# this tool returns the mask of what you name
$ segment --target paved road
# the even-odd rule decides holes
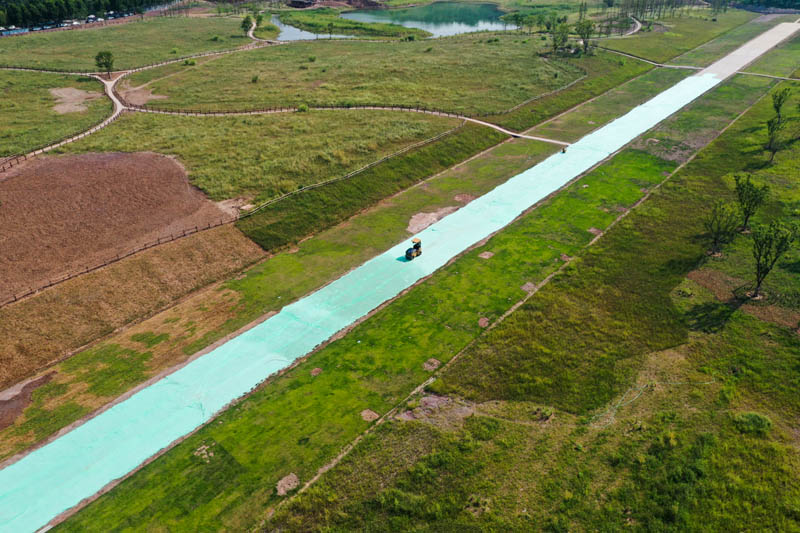
[[[575,142],[565,154],[557,153],[419,233],[426,246],[426,253],[410,264],[400,260],[408,243],[401,243],[309,296],[285,307],[276,315],[153,384],[134,392],[130,397],[0,471],[0,531],[26,532],[36,530],[58,515],[106,487],[208,420],[232,401],[245,394],[271,374],[283,368],[425,276],[431,274],[461,252],[506,226],[525,210],[624,147],[628,143],[720,83],[778,43],[800,30],[800,24],[786,23],[772,29],[706,69],[687,78],[609,124]]]

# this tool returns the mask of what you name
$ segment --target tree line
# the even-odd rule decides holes
[[[163,4],[166,0],[0,0],[0,26],[11,26],[26,27],[53,22],[58,22],[63,20],[84,18],[90,14],[101,15],[108,11],[123,12],[141,12],[148,8]]]

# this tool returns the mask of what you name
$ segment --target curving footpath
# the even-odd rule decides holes
[[[623,148],[626,144],[716,86],[780,42],[800,31],[800,23],[786,23],[778,25],[699,73],[685,79],[616,120],[574,143],[566,153],[557,153],[427,228],[419,235],[426,244],[426,254],[409,264],[401,260],[407,243],[401,243],[316,292],[282,309],[279,313],[151,385],[144,388],[52,442],[32,452],[0,471],[0,531],[24,532],[39,529],[59,515],[117,481],[212,418],[220,410],[337,333],[442,266],[469,247],[500,230],[533,205]]]

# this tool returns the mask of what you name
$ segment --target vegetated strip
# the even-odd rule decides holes
[[[389,160],[432,143],[457,132],[464,124],[404,148],[343,176],[335,178],[316,184],[303,187],[280,196],[256,207],[251,211],[232,217],[224,217],[214,222],[210,222],[203,226],[197,226],[166,236],[162,236],[157,239],[93,265],[87,265],[83,269],[65,273],[55,276],[38,286],[30,288],[24,291],[4,296],[0,301],[0,307],[11,304],[31,296],[51,287],[125,259],[142,251],[224,225],[229,224],[258,212],[271,205],[284,201],[288,198],[299,194],[303,194],[310,190],[328,186],[341,181],[351,179],[355,176]],[[13,156],[7,161],[8,169],[38,154],[35,150],[30,154],[19,156]],[[94,125],[91,130],[55,143],[52,147],[76,140],[100,128]],[[476,150],[476,153],[502,141],[496,138],[493,143]],[[6,169],[3,161],[0,165],[0,172]],[[464,154],[456,152],[455,157]],[[106,127],[111,121],[101,125]]]
[[[269,205],[236,223],[237,227],[265,249],[272,250],[297,242],[304,237],[340,222],[377,202],[502,141],[506,136],[490,128],[469,123],[436,142],[389,160],[378,166],[370,168],[348,180],[334,182],[322,188],[308,190],[304,194],[291,196],[280,202]]]

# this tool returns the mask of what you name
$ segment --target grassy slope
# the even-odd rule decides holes
[[[271,40],[277,38],[280,32],[279,28],[275,25],[268,21],[265,16],[265,19],[259,27],[254,30],[254,36],[258,38]]]
[[[445,361],[479,334],[478,317],[496,318],[525,293],[520,288],[525,282],[540,280],[560,264],[560,253],[575,254],[592,236],[588,228],[605,228],[617,215],[616,207],[629,206],[674,165],[639,151],[628,151],[494,237],[485,245],[465,255],[336,342],[310,357],[308,361],[267,385],[207,427],[66,523],[65,529],[79,530],[91,523],[115,528],[149,519],[173,527],[206,527],[241,529],[263,518],[266,505],[275,501],[274,482],[292,471],[305,481],[354,434],[367,426],[358,413],[366,407],[382,414],[427,374],[420,367],[430,356]],[[207,463],[195,460],[192,451],[202,444],[213,444],[226,459]],[[490,250],[496,254],[489,260],[479,258],[478,253]],[[309,371],[316,366],[323,369],[321,376],[310,378]],[[226,486],[208,484],[209,479],[226,479]]]
[[[691,74],[689,71],[674,69],[654,69],[604,94],[582,106],[580,113],[568,113],[553,119],[530,130],[529,134],[571,142],[575,141],[609,121],[622,115],[634,105],[642,102],[652,97]]]
[[[557,62],[545,62],[535,54],[540,45],[535,42],[524,43],[509,36],[499,36],[499,42],[485,43],[482,36],[462,36],[455,38],[427,42],[383,43],[323,40],[269,48],[229,55],[203,63],[150,85],[153,93],[169,98],[150,102],[149,106],[167,109],[255,109],[275,106],[373,104],[423,105],[467,113],[478,113],[503,110],[534,96],[563,86],[580,75],[578,66]],[[141,78],[135,74],[129,83],[134,86],[149,80],[158,72],[148,72]],[[257,83],[250,82],[254,75],[260,76]]]
[[[655,31],[642,33],[624,38],[603,40],[602,45],[607,48],[624,52],[658,62],[665,62],[749,21],[757,16],[753,13],[736,10],[729,10],[728,12],[716,16],[717,22],[712,22],[710,13],[704,13],[700,16],[665,19],[658,21],[666,27],[666,31],[662,32]]]
[[[222,337],[316,289],[409,236],[406,227],[413,214],[459,204],[454,195],[481,195],[556,150],[553,145],[529,141],[517,141],[500,145],[488,156],[441,175],[422,186],[408,189],[336,227],[318,233],[289,251],[283,252],[250,269],[237,279],[195,294],[164,311],[104,340],[96,349],[84,351],[73,357],[87,361],[85,373],[71,374],[54,367],[58,374],[52,383],[60,385],[59,394],[49,397],[42,410],[21,416],[10,429],[0,432],[0,458],[31,445],[86,412],[104,405],[116,396],[88,391],[86,383],[97,380],[96,375],[121,384],[116,393],[127,391],[131,372],[139,381],[179,362]],[[123,265],[94,273],[0,311],[8,353],[0,353],[0,357],[27,357],[39,361],[60,355],[119,326],[120,314],[127,321],[136,310],[145,313],[166,304],[172,293],[166,291],[154,298],[152,290],[168,280],[168,272],[154,276],[147,269],[159,274],[165,263],[204,265],[209,260],[192,250],[214,242],[189,243],[184,252],[154,249],[155,265],[143,264]],[[138,353],[124,365],[108,370],[95,354],[117,354],[122,349]],[[122,301],[96,300],[97,308],[86,304],[88,292],[110,293],[109,284],[118,283]],[[147,333],[166,337],[165,341],[147,349],[131,337]],[[245,237],[230,227],[236,234],[219,237],[234,244]],[[452,142],[440,157],[441,162],[454,156]],[[371,176],[385,186],[380,164]],[[400,166],[417,171],[419,165],[410,160]],[[61,313],[74,317],[70,322],[54,320]],[[220,245],[223,256],[236,254]],[[78,406],[82,409],[67,410],[64,405]],[[47,343],[38,340],[47,331]],[[141,366],[139,356],[149,352]],[[46,325],[51,320],[63,328]],[[146,290],[136,292],[137,282]],[[387,173],[397,168],[392,164]],[[434,168],[426,168],[429,176]],[[170,289],[180,286],[173,282]]]
[[[5,39],[0,50],[0,64],[7,65],[67,70],[96,71],[94,58],[98,51],[108,48],[114,55],[116,69],[136,67],[204,51],[230,49],[250,43],[240,28],[241,18],[210,18],[160,17],[143,21],[104,28],[36,34]],[[217,35],[220,40],[212,40]]]
[[[745,71],[763,74],[788,77],[796,77],[797,75],[793,74],[800,66],[800,36],[796,36],[778,47],[772,50],[757,61],[745,69]]]
[[[786,15],[767,21],[759,21],[758,17],[749,21],[686,53],[672,59],[668,63],[677,65],[708,66],[716,60],[726,55],[753,38],[778,24],[784,22],[793,22],[798,17],[790,15]]]
[[[511,112],[488,116],[484,120],[518,131],[527,129],[578,104],[603,93],[653,68],[645,62],[620,57],[610,53],[599,51],[590,56],[584,56],[577,60],[571,60],[570,64],[585,71],[587,76],[566,89],[536,99]]]
[[[96,134],[64,147],[61,151],[73,153],[115,151],[153,151],[177,156],[188,169],[190,181],[215,200],[243,197],[257,203],[296,189],[300,186],[314,184],[346,174],[416,142],[424,140],[457,126],[460,121],[418,114],[362,111],[314,112],[242,117],[181,117],[138,113],[125,115],[113,125]]]
[[[649,201],[582,256],[579,261],[465,353],[434,388],[440,392],[460,392],[485,403],[471,406],[476,416],[462,422],[456,413],[442,414],[430,424],[393,422],[359,445],[355,453],[268,525],[292,529],[373,530],[618,530],[625,529],[669,531],[798,530],[800,493],[795,482],[800,466],[794,422],[800,410],[796,364],[800,341],[795,331],[758,320],[736,306],[726,306],[684,276],[706,261],[701,222],[711,200],[733,196],[727,173],[748,168],[775,187],[769,208],[759,217],[762,221],[789,216],[796,203],[798,146],[783,154],[775,166],[764,168],[763,122],[772,112],[765,100],[678,174]],[[734,421],[742,412],[755,410],[770,417],[776,427],[762,436],[744,431]],[[742,236],[712,268],[742,261],[749,256],[748,236]],[[791,287],[792,258],[776,272],[773,289]],[[596,414],[579,418],[569,412]]]
[[[340,18],[338,10],[327,8],[320,8],[311,10],[280,12],[280,19],[283,23],[324,36],[329,33],[329,25],[333,24],[333,34],[366,36],[373,37],[389,37],[398,38],[412,35],[417,38],[429,37],[431,33],[414,28],[408,28],[395,24],[373,23],[366,23]]]
[[[86,129],[99,122],[112,111],[111,103],[103,96],[87,103],[87,110],[60,114],[53,110],[56,100],[50,93],[50,89],[71,87],[86,91],[103,94],[103,86],[94,79],[19,71],[0,71],[0,94],[4,95],[0,101],[0,121],[3,125],[0,135],[0,157],[29,151]]]

